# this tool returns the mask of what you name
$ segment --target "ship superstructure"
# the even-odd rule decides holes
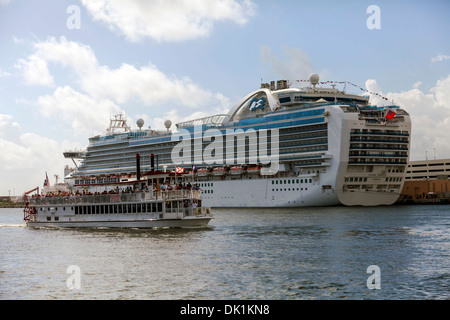
[[[83,160],[76,170],[66,179],[72,187],[97,192],[109,191],[118,185],[149,186],[168,182],[175,184],[182,182],[196,184],[203,190],[203,201],[207,207],[261,207],[349,205],[388,205],[395,202],[402,188],[408,162],[411,124],[408,113],[398,106],[370,106],[368,97],[347,93],[342,89],[318,87],[319,79],[314,73],[309,80],[311,87],[295,87],[285,80],[265,84],[239,101],[228,113],[177,123],[175,132],[170,131],[171,121],[166,121],[166,130],[142,129],[143,121],[138,119],[138,130],[133,131],[129,128],[123,115],[113,117],[108,134],[90,138],[87,150],[75,154]],[[170,181],[161,181],[155,173],[173,171]],[[139,168],[135,163],[139,156]]]

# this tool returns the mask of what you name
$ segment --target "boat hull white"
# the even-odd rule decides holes
[[[187,228],[206,227],[212,218],[212,217],[197,218],[195,217],[187,217],[180,219],[152,219],[136,221],[116,221],[118,220],[110,221],[68,221],[48,222],[44,221],[38,222],[29,221],[27,226],[34,228],[48,227],[53,228],[137,228],[141,229],[162,228]]]

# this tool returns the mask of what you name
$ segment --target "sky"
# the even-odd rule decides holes
[[[450,158],[450,18],[450,1],[378,0],[303,1],[299,0],[126,0],[0,0],[0,195],[18,196],[36,187],[42,187],[47,173],[51,184],[63,180],[65,164],[73,167],[71,160],[63,157],[64,150],[85,149],[91,136],[105,133],[112,115],[122,112],[126,114],[132,128],[136,128],[136,119],[143,118],[145,128],[164,129],[164,121],[170,119],[173,123],[229,111],[243,96],[259,88],[261,82],[282,79],[293,81],[308,79],[309,73],[318,73],[321,81],[348,81],[378,95],[371,95],[371,104],[388,103],[379,96],[384,96],[409,112],[412,119],[411,160]],[[357,87],[347,86],[347,92],[361,94]]]

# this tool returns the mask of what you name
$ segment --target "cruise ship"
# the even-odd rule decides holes
[[[298,83],[282,80],[262,83],[260,88],[248,94],[226,114],[220,114],[175,124],[174,130],[170,119],[165,122],[165,130],[143,129],[143,119],[138,119],[135,131],[128,125],[125,114],[113,115],[109,128],[105,134],[91,137],[86,150],[65,153],[65,157],[79,160],[76,169],[64,178],[71,188],[83,189],[90,192],[107,192],[118,187],[150,188],[156,185],[176,185],[187,184],[196,185],[201,189],[204,205],[208,207],[288,207],[344,205],[349,206],[366,206],[391,205],[396,201],[402,189],[409,157],[411,125],[409,114],[397,105],[381,106],[370,105],[368,96],[347,93],[345,89],[339,89],[331,82],[320,82],[318,74],[312,74],[309,79]],[[331,83],[331,88],[322,85],[326,83]]]

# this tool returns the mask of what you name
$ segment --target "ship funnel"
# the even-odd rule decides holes
[[[138,153],[136,153],[136,173],[137,179],[139,182],[140,178],[140,154]]]
[[[150,154],[151,162],[151,172],[154,172],[155,167],[154,162],[154,154],[152,154],[154,153]]]

